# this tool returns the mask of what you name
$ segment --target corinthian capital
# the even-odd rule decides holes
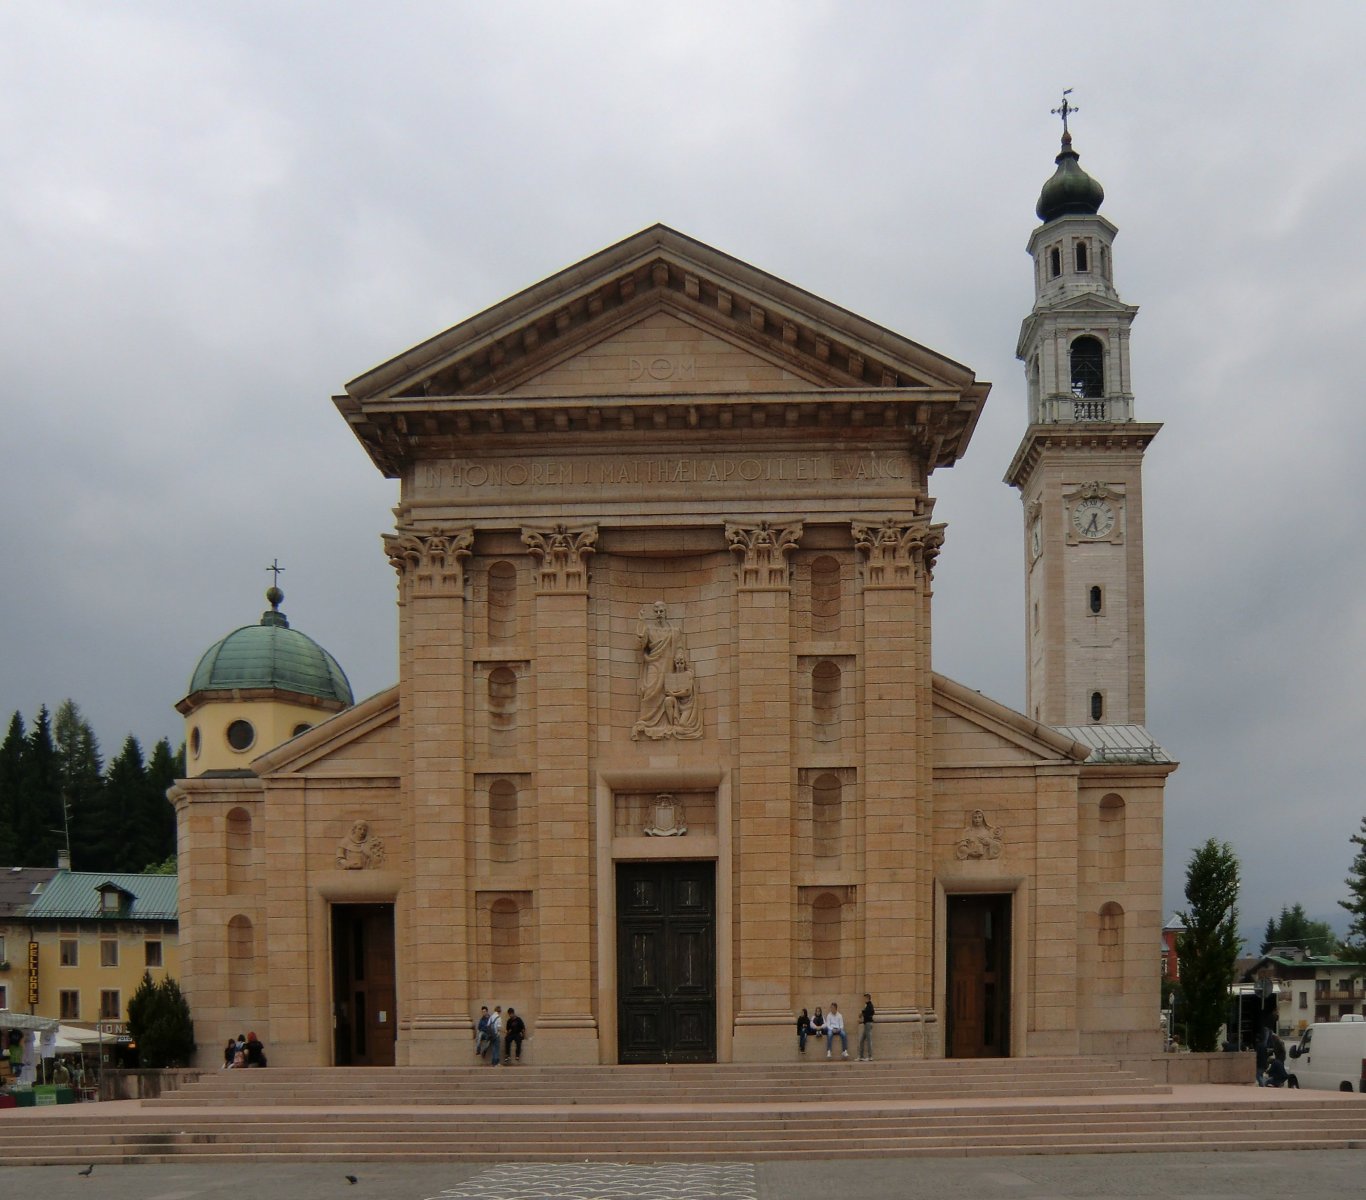
[[[598,529],[594,526],[572,530],[562,523],[547,529],[524,528],[522,532],[522,541],[538,560],[538,592],[586,594],[588,581],[587,558],[594,553]]]
[[[789,584],[787,557],[797,546],[804,530],[801,521],[779,527],[763,520],[756,527],[727,523],[726,537],[731,551],[740,556],[739,564],[740,576],[739,585],[742,590],[769,590],[786,589]]]
[[[931,524],[925,517],[900,521],[895,518],[888,518],[875,526],[853,522],[852,533],[856,548],[864,555],[866,567],[865,584],[868,588],[889,587],[912,587],[929,580],[944,537],[945,524]]]
[[[474,531],[469,528],[453,530],[400,530],[383,538],[387,556],[399,575],[401,584],[407,585],[413,595],[462,596],[464,583],[463,561],[470,556]]]

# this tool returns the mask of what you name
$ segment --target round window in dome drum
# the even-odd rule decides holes
[[[313,727],[307,723],[300,723],[293,728],[291,736],[293,737],[297,737],[306,732]]]
[[[252,745],[255,735],[254,728],[248,721],[238,719],[229,725],[227,731],[227,740],[232,749],[239,751],[244,751]]]

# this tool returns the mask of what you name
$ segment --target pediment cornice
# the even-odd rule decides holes
[[[969,369],[918,344],[664,226],[655,225],[447,330],[350,382],[336,402],[382,471],[396,475],[404,462],[431,449],[422,440],[570,431],[632,429],[642,424],[671,429],[816,426],[895,427],[934,451],[931,467],[948,464],[963,452],[988,390]],[[665,312],[783,369],[802,385],[786,394],[539,396],[530,402],[508,393],[575,355],[658,312]]]

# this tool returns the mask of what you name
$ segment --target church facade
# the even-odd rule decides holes
[[[378,469],[401,485],[395,527],[382,541],[398,580],[398,685],[329,716],[343,693],[307,700],[274,675],[198,691],[180,704],[199,756],[172,794],[179,815],[183,981],[206,1047],[249,1025],[270,1045],[272,1064],[466,1063],[479,1006],[515,1007],[530,1027],[524,1058],[537,1064],[790,1060],[798,1012],[837,1002],[853,1026],[866,992],[875,1000],[878,1057],[1075,1054],[1156,1049],[1163,787],[1173,765],[1142,728],[1141,452],[1158,428],[1134,423],[1127,376],[1129,320],[1109,280],[1114,227],[1092,211],[1048,211],[1040,200],[1038,301],[1020,341],[1031,388],[1031,421],[1008,479],[1023,496],[1031,695],[1026,716],[933,672],[930,597],[946,530],[935,518],[929,478],[963,454],[989,389],[968,368],[662,225],[642,231],[356,378],[335,403]],[[246,701],[324,716],[279,745],[232,748],[220,736]]]

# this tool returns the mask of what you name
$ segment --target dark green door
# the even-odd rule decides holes
[[[621,1063],[715,1062],[716,1055],[715,938],[715,871],[713,862],[619,863],[617,878],[618,1003],[618,1058]]]

